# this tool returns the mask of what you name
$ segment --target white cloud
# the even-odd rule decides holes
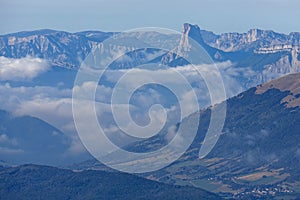
[[[177,74],[180,74],[187,79],[189,83],[193,85],[193,89],[197,94],[201,107],[206,107],[210,105],[210,97],[205,84],[204,79],[199,72],[201,72],[204,77],[213,84],[220,84],[219,79],[222,79],[223,81],[227,97],[231,97],[245,90],[245,87],[250,87],[240,80],[242,78],[246,80],[253,76],[254,72],[249,68],[239,68],[233,67],[233,64],[229,61],[220,63],[197,65],[191,65],[181,66],[174,68],[160,69],[152,71],[150,70],[138,68],[131,69],[113,70],[109,70],[104,73],[104,75],[109,82],[116,83],[123,75],[127,74],[129,78],[123,79],[122,86],[130,87],[138,82],[142,82],[146,80],[150,82],[154,80],[160,80],[164,83],[170,84],[176,87],[182,87],[182,80],[178,79]],[[221,75],[218,79],[217,77]],[[223,100],[225,99],[221,98]]]
[[[45,86],[23,87],[14,87],[8,84],[0,85],[0,109],[4,109],[12,112],[18,115],[29,115],[40,118],[61,130],[73,141],[68,153],[72,153],[77,154],[85,151],[76,133],[72,112],[72,89],[67,89]],[[209,97],[205,88],[205,83],[197,71],[197,68],[211,72],[211,66],[207,65],[200,65],[198,66],[186,66],[169,69],[162,69],[155,73],[157,79],[163,80],[174,87],[178,88],[182,87],[182,82],[174,74],[178,73],[183,74],[192,85],[193,89],[197,95],[200,102],[200,107],[205,107],[209,105]],[[110,103],[113,88],[103,85],[99,85],[96,90],[96,101],[101,102],[96,104],[97,113],[100,123],[107,134],[115,135],[115,138],[120,138],[119,129],[117,128],[112,115]],[[148,110],[149,106],[156,102],[161,102],[163,95],[155,90],[150,89],[147,94],[136,95],[135,103],[130,109],[132,117],[138,120],[134,122],[140,122],[144,125],[148,124]],[[226,62],[217,64],[223,77],[227,91],[233,91],[240,87],[235,78],[240,76],[242,72],[230,68],[231,62]],[[152,80],[150,71],[143,73],[143,69],[133,69],[132,74],[133,76],[125,80],[124,84],[129,87],[135,85],[136,81],[143,80]],[[174,122],[178,122],[180,114],[178,104],[175,103],[171,108],[165,110],[168,114],[168,119],[166,123],[167,127],[174,124]],[[82,97],[86,97],[91,91],[93,93],[95,82],[87,82],[82,85],[75,88],[80,91]],[[187,106],[193,111],[195,102],[190,101],[192,90],[184,90],[178,98],[179,102],[183,100],[189,102]],[[107,80],[115,83],[121,76],[130,70],[107,71]],[[158,121],[158,125],[161,124],[160,117],[160,113],[156,113]],[[89,121],[84,121],[83,123],[89,126]],[[2,140],[5,140],[5,136],[3,136]]]
[[[0,134],[0,144],[8,145],[12,145],[14,146],[18,144],[17,140],[14,138],[10,138],[5,134]]]
[[[44,60],[39,58],[34,58],[28,57],[17,59],[12,58],[8,58],[1,56],[0,59],[0,80],[4,81],[7,80],[26,80],[31,79],[44,72],[48,70],[49,68],[48,62]]]

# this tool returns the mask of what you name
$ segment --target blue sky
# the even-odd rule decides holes
[[[280,32],[288,33],[294,31],[300,31],[299,14],[300,0],[182,0],[93,0],[0,0],[0,34],[26,30],[30,30],[46,28],[62,30],[73,32],[85,30],[121,31],[129,29],[147,26],[168,28],[180,30],[182,23],[187,22],[198,24],[201,28],[213,31],[217,33],[224,32],[244,32],[251,28],[271,29]]]

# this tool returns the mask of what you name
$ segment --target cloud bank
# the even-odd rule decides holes
[[[27,57],[18,59],[12,58],[8,58],[1,56],[0,59],[0,80],[3,81],[7,81],[11,80],[15,81],[20,80],[29,80],[48,70],[49,68],[47,61],[39,58],[35,58]]]

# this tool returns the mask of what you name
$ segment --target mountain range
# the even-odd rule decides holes
[[[170,35],[152,31],[148,32],[141,32],[138,37],[143,37],[149,39],[149,41],[163,41],[167,43],[178,43],[178,49],[185,51],[189,51],[184,45],[188,45],[188,41],[182,41],[191,38],[202,46],[208,53],[214,62],[230,61],[232,64],[231,68],[235,69],[236,73],[240,73],[237,78],[246,89],[251,87],[278,77],[284,74],[289,73],[299,72],[300,68],[299,55],[300,33],[295,32],[288,35],[266,30],[253,29],[245,33],[226,33],[219,35],[213,33],[205,30],[201,30],[198,26],[185,23],[183,29],[181,38],[176,35]],[[81,63],[89,53],[106,39],[119,33],[115,32],[88,31],[73,33],[51,30],[40,30],[34,31],[14,33],[0,36],[0,56],[12,58],[20,58],[28,56],[47,59],[52,66],[58,66],[68,68],[78,69]],[[144,62],[154,62],[175,65],[181,65],[186,63],[176,62],[168,57],[167,54],[154,60],[143,60],[142,56],[130,55],[134,60],[129,67],[134,67],[141,59]],[[154,50],[149,49],[143,50],[146,54]],[[185,35],[190,38],[184,37]]]
[[[151,178],[165,182],[197,186],[221,193],[229,193],[236,198],[271,198],[275,196],[279,198],[292,198],[299,197],[300,175],[299,167],[300,161],[299,147],[300,113],[300,73],[295,73],[272,81],[254,88],[252,88],[234,97],[227,100],[227,115],[223,131],[216,145],[206,158],[198,160],[198,154],[204,134],[207,129],[210,115],[210,108],[202,112],[197,137],[187,153],[175,163],[159,172],[155,175],[151,174]]]
[[[23,197],[28,198],[36,193],[42,198],[46,190],[54,198],[79,198],[75,190],[83,191],[82,195],[87,198],[100,198],[96,195],[117,195],[114,183],[121,188],[127,185],[141,192],[123,192],[129,200],[134,195],[144,196],[146,192],[157,195],[148,198],[167,198],[180,197],[190,199],[206,196],[211,194],[197,188],[202,188],[227,198],[246,199],[297,199],[300,195],[300,173],[299,169],[300,159],[299,133],[300,127],[300,60],[299,51],[300,33],[281,34],[271,31],[253,29],[245,33],[226,33],[218,35],[212,32],[201,30],[199,26],[185,23],[181,35],[168,35],[156,32],[143,32],[141,37],[147,38],[151,41],[162,41],[176,44],[176,50],[182,53],[190,51],[188,47],[191,38],[201,45],[216,64],[227,63],[225,68],[219,67],[223,75],[230,74],[236,81],[236,85],[243,87],[241,94],[228,94],[229,99],[219,104],[204,108],[184,120],[194,120],[200,118],[197,136],[187,151],[179,160],[156,172],[141,174],[143,178],[164,183],[159,183],[116,172],[94,160],[71,166],[72,170],[65,170],[49,167],[28,165],[15,167],[9,166],[0,168],[1,183],[0,192],[6,199]],[[89,31],[74,33],[51,30],[39,30],[35,31],[14,33],[0,36],[0,56],[13,59],[36,57],[47,60],[51,67],[51,71],[33,79],[32,84],[56,85],[62,80],[69,83],[68,87],[72,87],[76,73],[81,63],[91,51],[106,39],[117,34],[112,32]],[[16,116],[6,111],[0,111],[0,140],[1,160],[13,163],[18,159],[19,163],[32,162],[42,164],[53,164],[64,160],[63,156],[69,147],[70,142],[61,131],[41,119],[29,116]],[[132,68],[137,64],[153,63],[164,64],[174,68],[188,63],[174,55],[173,51],[165,53],[154,59],[145,59],[147,54],[153,54],[158,50],[150,49],[135,50],[127,55],[131,58],[126,62],[116,62],[111,65],[113,70]],[[227,104],[227,114],[222,134],[211,152],[204,158],[199,159],[199,152],[209,125],[212,110],[223,104]],[[145,150],[150,151],[165,145],[167,141],[158,136],[125,146],[127,150],[138,152]],[[89,194],[85,184],[95,189]],[[31,84],[14,81],[13,84]],[[27,151],[27,155],[22,154],[22,149]],[[219,197],[212,194],[211,199]],[[136,187],[140,184],[147,188]],[[113,182],[118,178],[121,182]],[[46,188],[50,185],[56,187]],[[113,196],[117,199],[122,197]],[[178,185],[171,186],[165,184]],[[64,192],[60,192],[62,187]]]
[[[282,77],[250,89],[226,101],[227,107],[227,115],[224,127],[221,135],[217,143],[211,152],[204,158],[199,158],[199,150],[201,146],[210,121],[211,109],[218,109],[218,105],[208,108],[194,115],[200,115],[200,123],[197,135],[194,141],[186,153],[178,160],[164,169],[151,173],[142,174],[142,176],[149,179],[171,184],[186,185],[202,188],[217,193],[222,196],[239,199],[242,198],[264,199],[283,198],[294,199],[300,195],[300,172],[299,168],[300,160],[299,132],[300,128],[300,72]],[[129,145],[126,149],[134,152],[138,152],[142,149],[148,151],[155,150],[159,147],[166,145],[166,141],[160,138],[155,137],[145,141]],[[88,169],[109,170],[105,166],[93,160],[75,166],[79,169]],[[191,116],[187,120],[199,119]],[[126,162],[121,164],[126,165]]]

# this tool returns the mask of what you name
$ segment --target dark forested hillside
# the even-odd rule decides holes
[[[63,199],[112,199],[116,200],[137,199],[176,199],[189,200],[193,199],[197,200],[202,199],[221,199],[216,195],[205,191],[201,189],[168,185],[152,181],[129,174],[114,172],[93,171],[89,170],[85,171],[79,171],[75,172],[70,170],[60,169],[52,167],[32,165],[24,165],[17,167],[0,167],[0,199],[56,199],[54,200]]]

